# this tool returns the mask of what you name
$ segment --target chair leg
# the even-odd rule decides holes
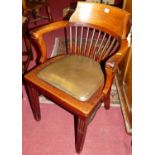
[[[37,121],[41,120],[40,106],[39,103],[39,94],[38,96],[39,93],[38,92],[31,83],[27,82],[26,83],[26,87],[28,94],[29,99],[31,108],[35,119]]]
[[[51,15],[51,11],[49,6],[44,7],[46,8],[46,12],[49,18],[49,22],[52,22],[53,20],[52,16]]]
[[[104,101],[104,105],[105,109],[109,109],[110,107],[110,95],[108,95]]]
[[[87,129],[88,123],[87,119],[85,118],[83,118],[79,116],[74,116],[75,126],[75,142],[76,152],[79,153],[82,151],[85,139]]]

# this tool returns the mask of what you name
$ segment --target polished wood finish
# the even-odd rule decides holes
[[[82,151],[84,143],[87,130],[88,124],[88,120],[86,118],[78,117],[75,116],[77,120],[78,121],[75,120],[76,123],[77,121],[77,129],[76,127],[77,131],[75,136],[76,147],[76,151],[79,153]]]
[[[97,105],[102,98],[102,87],[98,89],[98,91],[88,100],[83,102],[83,104],[81,104],[81,102],[70,96],[64,92],[50,85],[37,77],[36,75],[39,71],[47,66],[51,63],[56,61],[64,56],[65,55],[59,55],[61,56],[52,57],[54,58],[50,59],[44,63],[40,65],[33,70],[26,74],[25,77],[27,81],[28,81],[37,87],[39,91],[40,92],[44,94],[50,98],[52,97],[52,101],[53,100],[57,103],[61,105],[67,109],[71,111],[73,111],[73,113],[80,115],[84,117],[88,117],[90,113]]]
[[[129,22],[130,16],[128,12],[120,10],[121,9],[111,7],[101,4],[94,4],[79,2],[77,6],[77,9],[69,21],[60,21],[46,25],[31,31],[31,38],[35,47],[37,52],[41,54],[39,61],[40,65],[35,68],[25,75],[25,79],[28,87],[34,89],[32,90],[29,89],[29,94],[30,100],[32,107],[36,107],[34,114],[36,120],[38,120],[38,115],[40,116],[38,105],[38,101],[36,98],[38,92],[44,95],[62,107],[74,114],[75,118],[75,136],[76,140],[75,142],[77,154],[81,152],[83,147],[87,129],[88,125],[94,117],[97,111],[101,105],[101,102],[104,101],[106,110],[110,108],[110,92],[113,79],[119,63],[123,58],[127,50],[128,46],[128,42],[125,37],[128,33],[127,29],[130,27]],[[105,82],[98,89],[89,99],[85,101],[81,101],[76,99],[68,94],[51,85],[37,77],[37,73],[44,68],[50,64],[57,61],[65,56],[67,54],[60,55],[47,59],[45,42],[42,36],[46,33],[57,30],[58,29],[64,29],[65,33],[64,34],[69,42],[65,44],[69,55],[81,55],[89,57],[97,61],[103,65],[103,70],[105,73]],[[89,17],[87,16],[84,18],[89,18],[84,20],[79,15],[81,10],[79,9],[90,8],[90,12]],[[110,13],[105,15],[101,12],[106,8],[110,8]],[[111,27],[111,24],[114,25],[116,21],[115,17],[116,13],[119,21],[117,21],[117,25]],[[111,18],[113,22],[109,21],[108,18]],[[30,99],[34,97],[34,100]],[[101,13],[101,15],[97,15]]]
[[[120,42],[119,38],[116,38],[106,33],[104,33],[97,29],[93,26],[90,25],[86,27],[86,26],[79,24],[70,24],[69,29],[69,39],[70,43],[69,48],[68,50],[70,54],[75,54],[87,56],[94,59],[95,60],[100,62],[102,61],[111,55],[119,48]],[[95,37],[96,35],[97,37],[97,38]],[[78,34],[77,32],[78,30]]]
[[[27,82],[26,87],[28,94],[30,102],[30,104],[35,120],[39,121],[40,119],[41,121],[41,116],[39,102],[39,95],[38,97],[39,94],[37,90],[32,84]]]
[[[32,1],[28,0],[22,0],[22,10],[23,14],[22,12],[23,15],[28,17],[30,23],[31,22],[35,22],[35,24],[38,24],[36,23],[38,20],[45,19],[49,20],[49,22],[52,22],[53,20],[51,15],[51,11],[47,0],[37,0],[39,1],[31,0]],[[40,15],[40,10],[41,8],[45,8],[46,16],[42,15]],[[34,18],[30,20],[30,15],[34,16],[32,17]]]
[[[44,63],[47,59],[47,55],[46,46],[45,42],[43,38],[43,35],[49,32],[53,31],[63,28],[65,28],[68,24],[69,26],[69,22],[67,21],[60,21],[52,23],[51,23],[44,26],[39,27],[41,28],[36,28],[36,29],[31,31],[31,37],[33,41],[34,46],[36,47],[37,51],[38,54],[41,55],[38,61],[38,63]]]
[[[96,3],[87,3],[87,5],[82,5],[86,3],[84,2],[79,2],[75,11],[71,17],[69,21],[72,22],[89,24],[94,25],[104,31],[108,33],[116,36],[120,36],[122,39],[125,38],[128,33],[130,29],[131,19],[130,18],[130,14],[124,10],[114,7],[107,5]],[[100,20],[103,19],[105,20]],[[117,25],[119,26],[116,26]]]

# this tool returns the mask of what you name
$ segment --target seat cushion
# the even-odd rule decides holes
[[[84,56],[67,55],[62,58],[50,64],[46,67],[40,71],[38,72],[37,76],[44,81],[61,90],[75,98],[81,101],[85,101],[89,99],[96,91],[100,86],[104,84],[104,75],[101,68],[100,64],[92,59]]]

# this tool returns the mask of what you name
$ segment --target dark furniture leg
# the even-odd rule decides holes
[[[35,120],[37,121],[41,120],[41,115],[40,111],[39,98],[38,94],[40,94],[38,92],[31,83],[27,82],[26,83],[26,87],[28,94],[30,104]]]
[[[105,109],[109,109],[110,107],[110,95],[108,95],[104,101],[104,105]]]
[[[83,118],[79,116],[74,116],[74,120],[76,125],[75,126],[75,142],[76,152],[79,153],[82,151],[85,139],[87,129],[88,123],[87,119],[85,118]]]

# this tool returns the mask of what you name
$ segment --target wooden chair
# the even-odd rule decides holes
[[[50,8],[47,0],[22,0],[22,5],[23,15],[28,17],[30,23],[31,22],[35,22],[35,25],[37,21],[42,19],[46,19],[50,21],[48,22],[51,22],[53,20],[51,14]],[[46,8],[45,9],[47,15],[46,16],[40,15],[39,9],[40,10],[42,8]],[[34,19],[30,19],[30,16],[32,15]]]
[[[110,92],[115,73],[119,63],[123,58],[128,48],[128,42],[126,38],[130,28],[130,14],[127,12],[118,8],[102,4],[82,2],[78,2],[77,8],[71,17],[69,21],[60,21],[43,26],[32,31],[31,34],[32,39],[37,51],[41,53],[40,61],[40,65],[25,75],[30,102],[35,120],[40,121],[41,117],[38,95],[41,93],[62,107],[74,114],[75,118],[75,142],[76,150],[79,154],[82,150],[88,125],[101,105],[102,100],[106,109],[109,109],[110,105]],[[65,35],[67,39],[66,43],[67,53],[53,57],[47,60],[45,42],[43,39],[43,35],[47,33],[59,29],[65,29]]]

